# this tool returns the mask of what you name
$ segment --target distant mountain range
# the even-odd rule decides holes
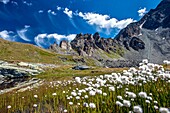
[[[103,56],[109,54],[111,54],[109,56],[113,56],[112,59],[127,59],[137,61],[139,61],[143,59],[148,59],[152,62],[158,63],[162,63],[163,60],[170,59],[170,0],[163,0],[156,8],[151,10],[142,18],[137,22],[132,23],[130,24],[119,32],[117,36],[113,39],[109,38],[107,39],[101,38],[99,33],[95,33],[94,35],[90,34],[78,34],[75,39],[71,41],[71,47],[78,52],[79,55],[87,56],[91,56],[99,60],[106,60],[111,59]]]

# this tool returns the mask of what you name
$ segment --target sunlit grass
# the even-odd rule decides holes
[[[22,92],[14,91],[0,96],[0,112],[4,113],[9,112],[9,113],[13,112],[16,113],[20,112],[24,113],[28,112],[43,113],[54,113],[64,112],[73,113],[83,113],[81,112],[90,113],[127,113],[131,111],[135,111],[136,109],[141,108],[143,113],[155,113],[161,111],[162,109],[165,110],[170,107],[170,80],[164,76],[160,74],[162,68],[160,65],[160,70],[156,68],[153,68],[152,73],[147,73],[140,67],[139,73],[133,74],[129,73],[133,70],[135,73],[134,69],[128,71],[124,71],[120,73],[120,69],[116,70],[119,71],[116,73],[101,75],[96,74],[98,69],[99,72],[103,68],[98,68],[84,71],[87,74],[81,75],[83,71],[71,70],[69,71],[70,67],[65,67],[58,69],[54,70],[50,70],[53,75],[53,79],[48,79],[50,75],[47,75],[46,79],[48,80],[42,85],[36,88],[32,89]],[[57,74],[64,72],[65,69],[65,73],[63,78],[59,78],[60,81],[57,80]],[[103,73],[107,71],[110,69],[103,69]],[[76,77],[78,72],[80,77]],[[67,73],[71,74],[70,76],[67,76]],[[114,71],[111,68],[110,71]],[[74,73],[76,75],[71,75]],[[93,73],[90,72],[93,71]],[[121,78],[121,80],[118,79]],[[129,83],[126,82],[129,81]]]

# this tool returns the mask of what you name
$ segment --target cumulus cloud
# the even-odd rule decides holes
[[[35,37],[34,40],[37,45],[41,47],[48,47],[55,42],[59,43],[60,41],[64,39],[69,41],[73,40],[76,36],[76,34],[72,34],[65,36],[67,35],[60,35],[56,33],[52,34],[40,34]]]
[[[67,8],[64,9],[66,10],[62,11],[71,18],[72,18],[73,12],[74,11],[72,11]]]
[[[25,41],[30,42],[31,41],[26,35],[27,32],[30,27],[29,25],[25,25],[23,29],[17,30],[17,33],[19,37]]]
[[[124,28],[129,24],[133,22],[134,22],[136,21],[130,18],[122,20],[118,20],[115,18],[110,18],[110,17],[109,15],[105,15],[94,13],[90,13],[92,12],[85,13],[79,12],[77,15],[81,17],[85,20],[86,20],[88,24],[93,25],[95,25],[101,28],[111,29],[112,28],[116,28],[120,29]]]
[[[140,17],[144,16],[148,11],[147,12],[146,7],[145,7],[142,9],[138,10],[138,13]]]
[[[4,3],[5,4],[6,4],[11,1],[9,0],[0,0],[0,2]]]
[[[15,41],[16,35],[15,36],[14,32],[5,30],[1,31],[0,32],[0,38],[2,38],[6,40],[13,41]]]
[[[61,10],[61,7],[57,6],[57,10]]]

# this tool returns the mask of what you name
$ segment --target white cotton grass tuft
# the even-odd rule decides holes
[[[76,96],[76,99],[79,100],[80,100],[80,96]]]
[[[75,80],[77,83],[81,83],[81,78],[79,77],[75,77]]]
[[[68,112],[65,108],[63,112],[66,113]]]
[[[95,96],[96,92],[92,90],[89,92],[90,97],[91,96]]]
[[[58,95],[56,93],[52,93],[53,97],[54,96]]]
[[[7,109],[11,109],[11,105],[9,105],[8,104]]]
[[[116,105],[120,106],[121,108],[123,105],[120,101],[116,101]]]
[[[115,89],[112,85],[110,88],[109,86],[109,91],[115,91]]]
[[[71,92],[72,97],[73,96],[77,96],[77,93],[75,92]]]
[[[37,108],[35,107],[39,106],[37,104],[33,104],[33,107]]]
[[[149,100],[145,100],[146,103],[149,104],[150,104],[150,101]]]
[[[154,105],[154,109],[158,110],[158,106]]]
[[[84,102],[83,105],[83,106],[88,107],[89,107],[88,103]]]
[[[169,112],[168,108],[162,107],[160,107],[159,112],[164,113],[170,113],[170,110]]]
[[[107,96],[107,92],[106,94],[104,91],[103,96]]]
[[[96,108],[96,105],[93,103],[89,103],[89,107],[92,108]]]
[[[69,102],[69,105],[73,105],[73,102]]]
[[[147,96],[146,92],[140,92],[138,95],[143,98],[146,98]]]
[[[87,99],[88,97],[88,95],[85,95],[84,98]]]
[[[117,99],[123,100],[122,96],[117,96]]]
[[[139,106],[134,106],[133,109],[134,112],[137,113],[143,113],[143,111],[141,107]]]
[[[123,100],[123,106],[128,107],[132,106],[131,105],[130,101],[126,100]]]
[[[34,95],[34,98],[38,98],[38,95]]]

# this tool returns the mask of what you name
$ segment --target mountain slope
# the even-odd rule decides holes
[[[6,40],[0,38],[0,59],[3,60],[18,61],[33,62],[50,63],[61,64],[61,60],[58,57],[59,55],[48,51],[30,44],[22,44],[22,43],[6,41]]]
[[[119,33],[115,38],[118,42],[118,43],[124,47],[124,49],[129,50],[124,54],[124,58],[136,60],[140,60],[144,58],[146,58],[150,60],[151,62],[160,63],[164,60],[166,59],[170,59],[170,12],[170,0],[163,0],[156,8],[149,11],[142,19],[137,22],[129,24],[126,28],[122,29]]]

